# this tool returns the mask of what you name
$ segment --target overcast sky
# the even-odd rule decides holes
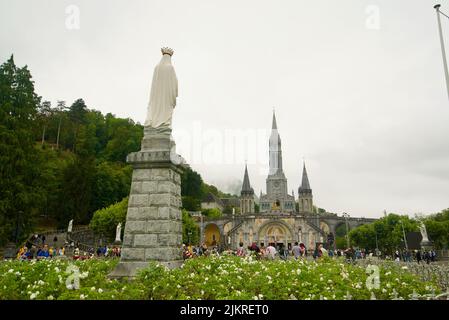
[[[173,126],[178,150],[207,181],[223,189],[235,191],[243,177],[245,158],[248,162],[251,183],[257,194],[264,189],[268,167],[268,136],[274,107],[282,141],[284,168],[290,190],[297,192],[301,177],[302,162],[305,158],[316,205],[336,213],[347,212],[353,216],[380,217],[384,209],[401,214],[432,213],[449,207],[449,104],[445,87],[436,16],[432,1],[405,0],[237,1],[186,0],[174,1],[102,1],[0,0],[0,61],[4,61],[13,53],[18,66],[28,65],[34,78],[37,93],[49,101],[66,100],[68,104],[82,97],[91,108],[144,123],[153,69],[161,58],[160,47],[169,46],[175,49],[173,60],[179,83],[179,95]],[[449,48],[449,19],[443,18],[443,28]],[[449,13],[449,1],[441,0],[442,10]]]

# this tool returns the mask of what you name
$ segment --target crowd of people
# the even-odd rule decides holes
[[[66,251],[65,247],[56,248],[50,247],[46,244],[42,246],[31,245],[29,249],[26,245],[20,248],[17,254],[17,259],[21,260],[44,259],[51,258],[59,256],[65,256],[65,251]]]
[[[64,257],[71,258],[74,260],[83,260],[92,258],[96,256],[99,257],[121,257],[121,250],[120,246],[113,246],[111,247],[107,245],[99,246],[95,252],[95,247],[89,247],[84,250],[79,249],[81,245],[72,241],[70,243],[65,241],[63,245],[58,247],[56,245],[58,241],[56,235],[53,240],[55,245],[52,246],[44,242],[46,241],[45,235],[40,235],[36,234],[31,237],[29,241],[23,246],[18,249],[16,258],[23,261],[37,259],[35,260],[58,258]]]
[[[286,247],[282,244],[269,243],[267,247],[262,244],[260,246],[253,242],[250,246],[245,246],[241,242],[236,250],[225,250],[215,245],[209,249],[206,244],[196,246],[183,244],[183,258],[186,259],[213,254],[220,254],[223,252],[242,257],[250,255],[254,255],[257,259],[266,260],[273,260],[278,258],[283,260],[292,259],[309,258],[318,259],[322,257],[327,257],[334,258],[342,257],[349,262],[353,262],[357,260],[376,257],[381,259],[381,252],[377,250],[373,251],[367,251],[363,249],[355,248],[351,247],[346,249],[326,249],[322,244],[318,244],[314,249],[307,249],[304,243],[295,242],[293,246]],[[406,262],[429,263],[436,261],[436,254],[435,250],[421,250],[410,251],[406,250],[402,251],[396,250],[394,254],[394,260],[398,262],[402,261]],[[393,259],[387,255],[382,257],[389,260]]]
[[[431,249],[432,250],[416,250],[412,251],[406,250],[402,251],[396,250],[394,254],[394,260],[397,262],[403,261],[404,262],[410,262],[414,261],[418,263],[422,263],[421,262],[429,264],[436,261],[437,259],[437,255],[435,250]]]

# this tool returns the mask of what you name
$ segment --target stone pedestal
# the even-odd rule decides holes
[[[432,249],[433,249],[433,243],[431,241],[427,240],[424,240],[420,242],[421,249],[424,250],[428,251]]]
[[[145,128],[145,136],[142,141],[142,150],[128,155],[127,162],[133,165],[133,171],[131,188],[121,253],[121,258],[120,262],[110,275],[111,278],[134,277],[139,269],[147,267],[150,261],[156,261],[170,268],[179,267],[182,263],[182,223],[181,202],[181,175],[183,167],[177,159],[183,159],[178,156],[174,158],[174,143],[170,138],[170,134],[161,134],[154,132],[149,132]]]

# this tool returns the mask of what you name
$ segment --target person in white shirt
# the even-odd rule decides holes
[[[267,250],[267,255],[269,259],[273,260],[275,259],[276,251],[275,247],[271,244],[269,244],[269,245],[266,250]]]

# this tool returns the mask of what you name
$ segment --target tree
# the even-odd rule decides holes
[[[107,237],[109,239],[114,239],[116,231],[116,227],[120,222],[122,225],[122,233],[125,225],[128,203],[128,196],[120,201],[105,208],[95,211],[89,225],[92,230],[97,234]]]
[[[207,217],[212,218],[218,218],[222,216],[222,212],[219,209],[215,208],[210,208],[212,209],[206,209],[202,210],[202,214]]]
[[[38,113],[38,117],[40,124],[41,122],[42,130],[42,134],[41,145],[43,146],[45,141],[45,137],[46,131],[48,126],[52,111],[51,104],[49,101],[45,101],[39,106]]]
[[[428,216],[424,221],[429,237],[436,249],[447,249],[449,246],[449,209],[446,209],[441,212]]]
[[[40,174],[41,154],[35,147],[33,129],[41,99],[34,91],[34,84],[30,73],[26,66],[22,68],[17,68],[12,57],[0,67],[0,245],[12,240],[20,241],[26,238],[33,228],[37,208],[42,200],[42,188],[40,182]]]
[[[93,190],[92,209],[94,211],[108,206],[128,196],[130,191],[132,168],[129,166],[118,163],[100,162],[96,166]]]
[[[183,223],[182,227],[183,235],[183,243],[188,244],[189,242],[194,244],[199,242],[200,235],[200,231],[194,220],[191,216],[186,210],[182,210],[182,219]]]
[[[362,225],[352,230],[349,234],[352,245],[368,249],[374,249],[376,245],[375,240],[377,234],[378,246],[381,251],[391,253],[400,248],[405,248],[404,238],[404,234],[418,230],[418,225],[416,220],[411,219],[407,216],[403,216],[391,213],[389,215],[378,220],[368,225]]]
[[[349,236],[352,243],[361,248],[363,248],[369,250],[374,250],[376,247],[376,232],[374,228],[374,224],[365,224],[354,229],[349,232]]]
[[[181,196],[192,197],[201,200],[204,194],[203,181],[200,175],[196,172],[189,168],[187,168],[181,176]]]

